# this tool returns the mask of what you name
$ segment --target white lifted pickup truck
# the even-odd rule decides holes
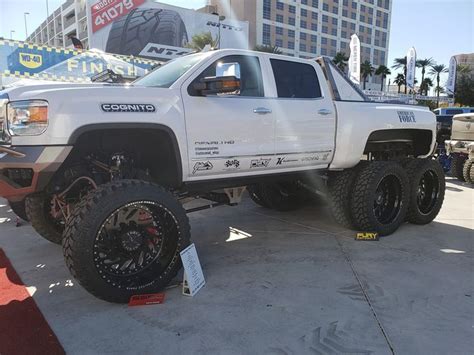
[[[162,66],[130,85],[76,84],[59,84],[19,87],[1,91],[0,132],[0,195],[6,198],[17,213],[29,219],[38,233],[52,242],[62,243],[66,263],[74,277],[93,295],[112,302],[127,302],[131,295],[156,291],[166,286],[181,268],[179,253],[190,243],[190,229],[186,210],[183,205],[192,198],[200,197],[218,204],[237,204],[245,187],[254,201],[264,207],[285,211],[311,203],[311,191],[325,192],[337,222],[349,228],[386,235],[393,233],[403,223],[427,224],[437,216],[444,199],[445,181],[442,169],[430,156],[435,150],[436,118],[427,108],[370,102],[327,58],[311,60],[240,50],[219,50],[185,56]]]

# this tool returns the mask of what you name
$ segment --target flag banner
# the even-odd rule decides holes
[[[446,88],[449,93],[454,94],[455,90],[456,83],[457,67],[457,61],[455,57],[454,56],[450,58],[449,69],[449,75],[447,83]]]
[[[407,56],[407,70],[406,79],[407,87],[411,89],[415,89],[416,64],[416,57],[417,57],[415,48],[413,47],[408,51]]]
[[[361,62],[360,55],[360,41],[357,35],[354,33],[351,37],[350,48],[351,51],[349,61],[349,77],[351,81],[355,84],[360,85],[360,60]]]

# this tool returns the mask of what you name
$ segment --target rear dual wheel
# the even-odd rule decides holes
[[[190,244],[190,229],[186,212],[174,196],[159,186],[136,180],[123,180],[103,185],[88,194],[75,209],[67,223],[63,238],[63,250],[66,263],[71,273],[86,290],[98,298],[111,302],[126,303],[133,295],[157,292],[165,287],[176,275],[181,267],[180,252]]]

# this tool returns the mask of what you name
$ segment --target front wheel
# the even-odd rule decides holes
[[[61,221],[54,219],[51,213],[51,196],[43,193],[32,195],[26,198],[25,202],[26,214],[32,226],[39,235],[45,239],[55,244],[61,244],[64,225]]]
[[[410,203],[408,215],[408,221],[415,224],[427,224],[434,220],[438,214],[443,204],[445,192],[445,177],[443,169],[437,161],[430,159],[415,159],[406,166],[410,182]]]
[[[357,228],[365,232],[375,232],[381,235],[388,235],[394,233],[405,220],[409,202],[409,195],[410,191],[408,177],[406,171],[397,162],[392,162],[374,161],[362,167],[355,181],[351,201],[351,210],[354,223]]]
[[[122,180],[103,185],[88,194],[75,209],[66,225],[63,241],[63,250],[66,263],[71,273],[86,290],[98,298],[111,302],[126,303],[133,295],[157,292],[165,287],[176,275],[181,267],[180,252],[190,244],[190,228],[186,212],[174,196],[162,188],[153,184],[135,180]]]
[[[12,202],[10,201],[8,202],[11,209],[17,216],[25,221],[29,222],[29,219],[26,213],[25,202],[25,200],[18,202]]]

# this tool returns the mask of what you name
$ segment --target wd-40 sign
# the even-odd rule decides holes
[[[91,77],[108,69],[113,70],[115,73],[126,76],[142,76],[160,63],[153,60],[109,54],[97,50],[89,51],[81,51],[70,49],[42,46],[15,41],[0,40],[0,76],[4,76],[20,78],[36,78],[44,80],[73,81],[81,82],[86,81],[90,81]]]

